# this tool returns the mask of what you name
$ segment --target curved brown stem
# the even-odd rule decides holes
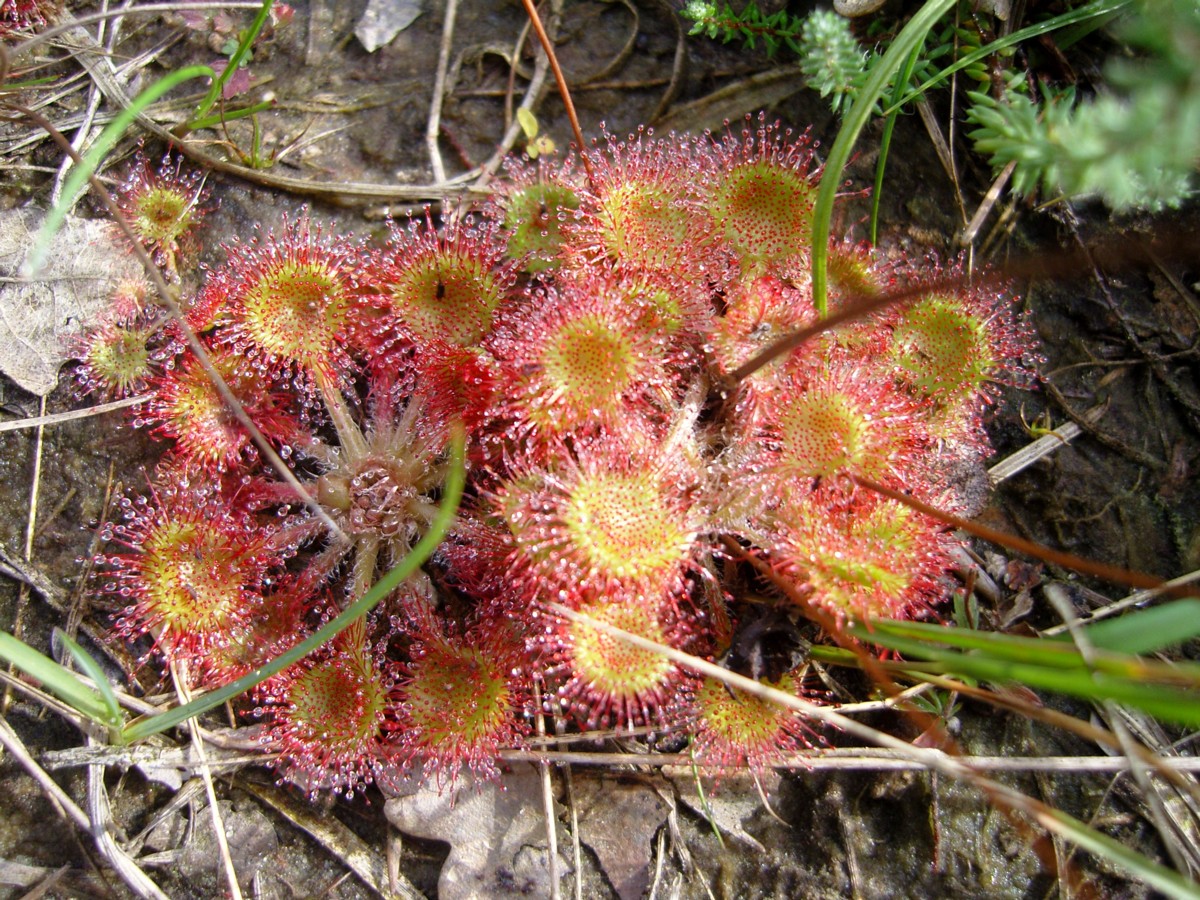
[[[958,291],[964,284],[997,286],[1024,279],[1063,279],[1092,274],[1096,259],[1104,259],[1106,269],[1118,269],[1152,265],[1155,259],[1194,260],[1198,242],[1194,236],[1178,232],[1148,241],[1131,241],[1127,239],[1072,251],[1041,252],[968,277],[960,275],[933,277],[874,293],[851,292],[840,306],[812,325],[784,336],[758,353],[727,375],[722,386],[728,393],[741,381],[778,358],[798,348],[817,335],[886,307],[938,293]]]
[[[903,504],[915,510],[977,537],[1036,558],[1111,582],[1140,588],[1159,589],[1165,585],[1164,579],[1144,573],[1093,561],[1065,552],[1055,550],[1017,536],[943,512],[911,496],[860,476],[851,476],[854,483],[866,489]],[[1173,596],[1193,596],[1196,589],[1182,585],[1165,590]]]
[[[532,0],[522,0],[523,4],[531,23],[546,54],[556,81],[557,87],[573,130],[574,138],[590,183],[594,178],[587,156],[582,153],[586,146],[570,93],[565,78],[554,51],[552,43],[542,24],[540,17]]]

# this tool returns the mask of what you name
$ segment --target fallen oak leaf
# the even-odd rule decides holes
[[[53,238],[42,275],[35,281],[21,280],[18,275],[40,226],[45,213],[29,207],[0,212],[0,370],[25,390],[42,398],[57,386],[59,368],[69,357],[65,349],[69,338],[111,306],[111,292],[121,280],[137,275],[138,263],[117,243],[107,222],[67,217],[61,230]]]
[[[604,873],[622,900],[639,900],[650,885],[653,837],[666,822],[671,807],[664,798],[670,786],[663,780],[657,789],[645,780],[636,781],[590,772],[575,775],[573,796],[578,815],[580,840],[594,851]]]
[[[551,892],[540,774],[533,766],[519,765],[503,776],[503,782],[480,780],[464,772],[453,784],[439,788],[433,780],[416,777],[401,783],[380,783],[390,797],[384,804],[384,815],[397,830],[413,836],[450,843],[452,849],[441,871],[438,887],[439,900],[485,900],[509,897],[549,896]],[[571,870],[567,860],[560,855],[559,872],[565,874]]]

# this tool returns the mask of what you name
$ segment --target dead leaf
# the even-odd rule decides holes
[[[711,777],[702,777],[703,798],[698,790],[694,770],[685,766],[663,767],[663,772],[675,785],[681,802],[713,824],[723,834],[731,836],[747,844],[759,852],[766,852],[766,848],[744,828],[746,821],[764,809],[763,800],[751,774],[743,772],[725,775],[715,782]],[[778,772],[768,769],[758,773],[757,778],[769,800],[777,796],[782,779]]]
[[[369,0],[367,7],[355,28],[355,35],[369,54],[391,42],[399,32],[408,27],[421,13],[420,3],[415,0]]]
[[[232,860],[240,882],[248,884],[262,867],[278,850],[278,838],[271,822],[263,812],[250,803],[237,807],[226,801],[219,801],[219,807]],[[210,812],[206,808],[198,814],[192,840],[186,844],[176,863],[176,869],[187,878],[198,880],[213,872],[219,858],[215,833]]]
[[[997,611],[999,618],[997,625],[998,630],[1007,631],[1018,621],[1024,618],[1032,612],[1034,607],[1033,599],[1030,590],[1026,588],[1021,590],[1009,599],[1006,599]]]
[[[18,280],[17,273],[25,260],[44,215],[40,210],[25,208],[0,212],[0,370],[23,389],[43,397],[57,386],[59,368],[68,358],[64,350],[70,336],[95,319],[108,307],[112,290],[121,279],[137,274],[138,268],[134,258],[116,242],[106,222],[69,217],[51,243],[44,271],[35,283]]]
[[[1006,562],[1004,573],[1004,584],[1012,590],[1020,591],[1029,589],[1041,583],[1044,567],[1042,563],[1029,563],[1019,560],[1013,559]]]
[[[638,900],[650,884],[653,837],[666,820],[670,807],[658,790],[644,782],[627,781],[600,774],[592,778],[577,774],[574,781],[574,801],[578,813],[580,840],[594,851],[607,878],[622,900]]]
[[[434,782],[416,778],[405,784],[388,785],[393,795],[384,805],[385,816],[401,832],[423,838],[447,842],[452,848],[439,877],[438,896],[442,900],[487,900],[491,898],[550,896],[550,887],[546,827],[543,815],[541,781],[535,766],[517,766],[499,782],[479,780],[462,773],[455,784],[439,791]],[[570,866],[560,852],[559,872],[564,874],[570,871]]]

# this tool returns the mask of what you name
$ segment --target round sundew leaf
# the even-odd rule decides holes
[[[656,415],[678,384],[678,372],[672,365],[672,354],[676,349],[641,299],[628,293],[632,280],[602,265],[564,277],[560,283],[537,292],[533,307],[514,311],[503,323],[498,338],[490,345],[500,361],[495,391],[496,406],[536,440],[590,431],[602,427],[621,432],[643,417]]]
[[[674,665],[661,654],[634,646],[585,622],[572,622],[567,626],[571,644],[571,664],[578,689],[583,696],[599,707],[628,707],[659,694],[674,674]],[[593,602],[580,611],[605,624],[619,628],[658,643],[666,643],[666,636],[656,616],[647,606],[639,603]]]
[[[249,435],[233,414],[198,359],[188,353],[150,383],[155,396],[145,406],[145,421],[155,424],[154,435],[173,441],[179,458],[188,468],[214,473],[232,468],[256,454]],[[210,361],[230,390],[267,439],[276,444],[295,439],[300,427],[285,407],[287,395],[268,381],[238,369],[240,357],[224,347],[211,352]]]
[[[786,477],[829,478],[842,473],[885,480],[909,469],[926,433],[919,405],[890,378],[882,378],[872,372],[834,362],[832,351],[805,371],[798,370],[764,400],[764,414],[778,442],[778,456],[769,463],[774,471]]]
[[[719,679],[707,676],[695,693],[696,729],[699,755],[721,765],[764,765],[773,757],[797,744],[798,723],[795,714],[787,707],[736,689],[731,689]],[[800,686],[795,674],[788,674],[776,685],[762,678],[762,684],[793,694],[798,693]]]
[[[350,300],[346,286],[338,272],[318,260],[275,259],[267,262],[248,282],[242,297],[240,317],[248,337],[274,357],[295,361],[308,370],[319,370],[325,367],[349,313]]]
[[[651,269],[673,264],[678,258],[680,248],[687,245],[690,237],[690,218],[686,209],[679,204],[678,199],[665,185],[645,184],[630,182],[611,187],[600,200],[600,238],[610,257],[621,263]]]
[[[546,341],[542,358],[548,390],[574,409],[586,414],[594,410],[610,407],[630,385],[640,365],[636,349],[614,323],[597,314],[566,321]]]
[[[147,344],[151,336],[148,330],[139,328],[126,328],[114,325],[100,330],[94,334],[86,350],[84,362],[87,371],[84,377],[89,386],[108,394],[125,396],[134,391],[150,373],[150,354]]]
[[[333,761],[366,755],[380,732],[387,699],[387,692],[373,664],[360,650],[336,655],[306,670],[292,683],[288,696],[290,707],[288,714],[296,740],[310,744],[317,754]]]
[[[565,185],[550,183],[528,185],[507,199],[502,227],[508,234],[507,251],[509,258],[523,260],[526,272],[534,274],[558,268],[557,254],[564,241],[563,228],[565,217],[580,206],[580,198],[576,191]]]
[[[789,471],[811,477],[829,477],[849,469],[860,473],[871,464],[871,455],[877,448],[868,441],[872,422],[870,416],[862,410],[845,394],[810,391],[793,397],[780,412],[779,424],[781,437],[783,467]]]
[[[183,158],[167,156],[156,169],[139,151],[126,176],[114,191],[114,198],[131,230],[156,258],[157,262],[173,272],[181,253],[188,254],[198,246],[194,233],[208,211],[205,205],[206,192],[202,173],[185,168]]]
[[[983,387],[989,370],[994,362],[986,323],[952,298],[933,296],[925,299],[904,311],[893,332],[893,351],[897,362],[913,386],[926,396],[951,402],[972,396]]]
[[[218,469],[228,466],[249,443],[249,437],[230,413],[216,388],[197,364],[189,364],[184,370],[172,374],[164,390],[160,391],[161,407],[159,414],[163,422],[160,430],[176,439],[180,453],[201,468]],[[231,373],[222,372],[223,377],[231,378]]]
[[[696,704],[703,728],[713,739],[732,746],[750,750],[770,745],[780,733],[781,725],[792,715],[788,709],[765,699],[737,690],[733,691],[717,678],[706,677],[696,695]]]
[[[151,530],[143,539],[138,580],[147,617],[161,622],[167,631],[184,635],[200,632],[212,632],[224,627],[240,601],[247,581],[254,572],[254,563],[238,550],[222,532],[188,519],[166,519]]]
[[[130,224],[133,229],[144,241],[152,246],[169,244],[177,241],[194,226],[196,204],[193,194],[159,184],[150,186],[144,193],[133,198]]]
[[[459,748],[494,749],[498,738],[508,733],[511,727],[513,697],[502,667],[475,648],[440,646],[411,664],[412,674],[404,692],[412,724],[419,732],[417,743],[433,752],[444,751],[452,754]]]
[[[477,260],[448,249],[431,247],[416,255],[391,281],[390,289],[398,314],[417,337],[427,341],[439,340],[455,346],[468,346],[476,343],[491,329],[492,315],[502,298],[502,292],[489,270]]]
[[[668,575],[680,565],[693,538],[683,516],[666,503],[655,476],[647,472],[626,474],[605,472],[584,473],[571,489],[562,514],[573,554],[577,554],[597,574],[620,581],[652,581]]]
[[[775,262],[795,257],[806,252],[810,240],[815,189],[803,175],[768,158],[745,163],[723,174],[711,197],[710,212],[729,242],[742,257],[753,262]]]
[[[697,335],[708,327],[711,319],[710,294],[707,290],[698,290],[683,279],[678,279],[674,274],[633,272],[614,282],[614,290],[621,303],[642,310],[636,326],[645,333],[672,339],[686,336],[690,333]]]
[[[812,590],[812,599],[836,614],[859,616],[900,614],[914,602],[920,602],[939,572],[948,564],[939,544],[936,524],[924,519],[904,505],[891,500],[831,504],[828,497],[819,492],[796,504],[781,519],[782,544],[775,549],[779,558],[791,560]]]
[[[238,453],[249,444],[249,438],[228,411],[220,395],[210,385],[191,383],[181,391],[169,412],[169,422],[177,431],[180,451],[203,467],[219,468],[237,457]]]
[[[831,286],[853,297],[871,296],[877,294],[880,288],[880,274],[872,268],[869,252],[834,244],[830,249],[828,260],[828,278]]]

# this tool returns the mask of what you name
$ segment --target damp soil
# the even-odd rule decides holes
[[[1200,394],[1195,381],[1200,267],[1166,263],[1148,272],[1094,272],[1068,282],[1015,284],[1043,342],[1050,390],[1003,393],[990,424],[999,456],[1029,442],[1025,422],[1059,423],[1098,409],[1081,438],[1002,485],[983,514],[984,521],[1090,558],[1169,577],[1200,567]],[[1053,897],[1064,889],[1047,860],[1066,860],[1062,847],[1047,849],[969,788],[925,773],[835,772],[787,771],[765,804],[743,823],[759,846],[718,834],[698,813],[681,805],[664,841],[644,848],[661,897]],[[419,184],[433,180],[424,136],[443,19],[441,3],[432,4],[388,45],[369,55],[351,34],[363,3],[296,4],[295,18],[257,50],[250,70],[277,105],[256,152],[281,159],[266,171],[325,181]],[[39,438],[33,430],[0,432],[0,624],[48,652],[51,628],[68,628],[118,678],[155,692],[156,676],[102,638],[113,611],[85,589],[98,526],[121,491],[145,484],[155,459],[152,442],[112,414],[56,425]],[[762,109],[828,146],[838,126],[819,97],[779,87],[781,65],[694,38],[680,51],[681,23],[666,2],[582,2],[566,4],[558,47],[586,135],[625,134],[667,113],[672,124],[700,129]],[[19,896],[53,877],[47,896],[125,897],[130,891],[9,754],[0,757],[0,897]],[[457,75],[442,110],[441,150],[450,176],[491,155],[504,132],[510,55],[525,22],[519,4],[496,0],[460,9],[453,45]],[[331,853],[245,786],[274,779],[269,769],[254,766],[217,780],[221,802],[243,827],[262,897],[374,897]],[[882,196],[882,250],[953,257],[962,220],[953,188],[917,116],[901,118]],[[305,206],[328,227],[371,233],[415,204],[324,202],[214,173],[209,179],[217,205],[204,235],[206,260],[221,259],[221,242],[258,224],[273,227]],[[1034,212],[1017,204],[1013,225],[996,238],[981,264],[1037,250],[1053,253],[1080,240],[1196,227],[1196,217],[1114,220],[1098,207]],[[1103,821],[1121,840],[1155,857],[1161,854],[1138,796],[1109,778],[1071,774],[998,778],[1083,819]],[[223,896],[200,794],[183,804],[175,833],[160,825],[151,876],[175,899]],[[1094,745],[1006,713],[966,702],[953,719],[964,751],[991,756],[1092,754]],[[1015,582],[983,616],[1019,630],[1054,623],[1041,589],[1060,582],[1081,611],[1120,595],[1071,571],[1020,569],[1034,585],[1025,608]],[[149,19],[127,25],[118,51],[127,58],[176,36],[146,76],[213,58],[220,35],[185,28],[176,20]],[[105,777],[121,838],[141,833],[177,791],[114,766]],[[3,714],[36,759],[81,745],[79,731],[18,694],[9,694]],[[318,800],[319,815],[341,822],[382,856],[388,837],[381,798],[375,794],[352,801]],[[396,856],[402,874],[431,898],[448,845],[409,837]],[[1101,896],[1147,896],[1086,853],[1073,858],[1073,871]],[[49,183],[33,172],[0,175],[5,206],[45,201]],[[988,187],[989,172],[960,150],[961,189],[970,215]],[[856,190],[872,182],[879,130],[869,127],[847,176]],[[543,132],[565,147],[571,132],[551,89],[537,111]],[[6,419],[38,414],[40,400],[0,381],[0,406]],[[619,896],[593,853],[582,858],[589,897]],[[865,235],[866,198],[849,199],[839,227],[861,238]],[[56,769],[54,778],[80,803],[85,791],[85,768]],[[256,141],[248,122],[229,125],[226,147],[247,155]],[[32,554],[24,559],[26,523],[36,459],[40,460]],[[77,407],[66,379],[44,402],[49,413]],[[22,157],[32,165],[52,164],[57,151],[43,142]],[[523,53],[514,83],[522,91],[532,63]],[[903,719],[871,721],[913,739]],[[871,686],[838,676],[844,689],[865,697]],[[1000,578],[1017,573],[980,546]],[[1087,708],[1046,698],[1086,720]],[[598,773],[576,770],[576,788]]]

